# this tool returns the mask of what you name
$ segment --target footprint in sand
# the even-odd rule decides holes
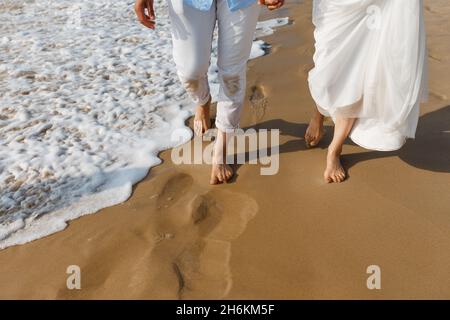
[[[251,104],[252,118],[253,122],[257,122],[263,119],[264,117],[268,102],[265,92],[264,88],[263,87],[258,85],[254,85],[251,89],[251,93],[249,99]]]
[[[231,243],[244,232],[247,225],[257,212],[257,203],[248,196],[223,190],[221,191],[210,191],[194,198],[190,205],[191,219],[191,224],[193,235],[187,243],[184,249],[174,260],[174,265],[179,281],[179,299],[198,299],[223,298],[231,289],[232,279],[229,263],[231,255]]]
[[[157,201],[157,208],[160,209],[169,208],[176,200],[184,195],[193,183],[193,179],[190,175],[186,174],[177,174],[169,179],[158,196]]]
[[[158,237],[157,245],[151,249],[147,255],[137,262],[131,274],[136,274],[135,279],[131,279],[131,286],[143,296],[150,295],[158,290],[165,290],[171,286],[178,299],[219,299],[225,297],[231,288],[232,280],[229,262],[231,255],[232,241],[243,233],[248,223],[255,215],[258,209],[256,202],[249,196],[225,190],[211,190],[195,184],[193,178],[185,174],[174,174],[163,187],[157,200],[158,206],[158,214],[161,218],[157,228],[162,236],[170,233],[170,237]],[[151,279],[142,275],[147,271],[151,275]]]

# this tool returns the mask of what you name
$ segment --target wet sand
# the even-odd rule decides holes
[[[264,40],[272,44],[272,53],[249,63],[247,102],[241,125],[261,129],[280,129],[280,171],[274,176],[260,176],[260,165],[247,164],[239,167],[235,181],[227,185],[213,186],[208,185],[210,168],[206,165],[173,165],[169,150],[160,154],[165,163],[153,169],[145,180],[136,185],[132,197],[125,203],[73,221],[66,230],[25,245],[0,250],[0,298],[88,299],[93,298],[204,299],[411,299],[450,298],[450,152],[450,3],[443,1],[427,0],[426,7],[430,72],[430,100],[423,108],[416,141],[409,141],[401,151],[386,153],[367,151],[349,142],[345,145],[343,162],[349,171],[349,180],[339,185],[326,185],[322,180],[327,143],[331,140],[332,127],[328,121],[328,133],[319,148],[306,151],[303,136],[314,105],[307,87],[307,73],[312,66],[313,45],[310,1],[288,5],[277,13],[264,13],[263,18],[288,15],[294,22]],[[366,268],[371,265],[381,266],[382,290],[368,290]],[[68,290],[66,269],[70,264],[81,267],[81,290]]]

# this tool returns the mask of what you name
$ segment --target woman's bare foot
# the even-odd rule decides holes
[[[223,183],[228,181],[234,176],[234,172],[231,166],[226,163],[227,148],[227,133],[218,130],[218,132],[215,143],[214,148],[213,161],[210,182],[210,184],[214,185]]]
[[[329,148],[327,156],[327,166],[324,175],[325,182],[330,183],[339,183],[343,182],[346,178],[346,173],[341,163],[340,158],[341,150],[333,150],[333,148]]]
[[[324,116],[317,112],[316,113],[312,118],[306,131],[305,135],[305,139],[306,147],[309,148],[316,147],[319,143],[323,137],[325,133],[323,126]]]
[[[195,135],[200,136],[201,136],[211,127],[210,118],[210,113],[211,97],[208,102],[204,105],[200,106],[197,107],[194,119],[194,131]]]
[[[345,118],[337,116],[335,120],[334,136],[332,141],[328,149],[327,160],[327,165],[326,169],[324,173],[324,178],[327,183],[338,183],[343,182],[346,178],[346,173],[341,163],[340,158],[342,150],[342,147],[352,128],[356,120],[355,118]]]

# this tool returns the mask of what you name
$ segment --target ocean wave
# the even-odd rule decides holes
[[[0,249],[13,245],[25,243],[64,229],[67,221],[125,201],[131,194],[132,186],[146,176],[150,168],[160,163],[159,152],[185,142],[192,138],[191,130],[185,126],[185,120],[192,115],[193,106],[188,102],[186,94],[179,82],[171,56],[170,24],[165,1],[155,1],[158,14],[157,31],[150,31],[137,23],[133,9],[134,0],[58,0],[13,1],[7,0],[0,5],[0,141]],[[256,36],[270,35],[274,27],[287,24],[287,18],[266,21],[259,24]],[[213,94],[218,91],[216,72],[217,46],[215,41],[210,72],[210,81]],[[255,40],[252,52],[252,59],[265,54],[267,44],[260,40]],[[175,129],[184,133],[179,141],[171,141],[171,134]]]

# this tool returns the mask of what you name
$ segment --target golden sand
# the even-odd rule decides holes
[[[350,179],[341,185],[326,185],[322,180],[327,144],[331,139],[332,127],[319,148],[306,151],[303,136],[314,105],[307,87],[307,73],[312,66],[313,42],[311,19],[311,1],[287,4],[287,8],[271,14],[265,13],[264,18],[289,15],[294,22],[266,40],[273,45],[272,54],[250,62],[247,101],[241,126],[262,129],[280,129],[280,172],[275,176],[261,176],[258,164],[239,166],[236,180],[230,184],[215,187],[208,184],[210,168],[206,165],[173,165],[169,151],[162,153],[164,164],[151,170],[148,177],[137,185],[131,198],[125,203],[73,221],[66,230],[28,244],[0,251],[0,298],[88,299],[97,298],[195,299],[199,298],[252,299],[365,299],[450,298],[450,112],[450,4],[446,1],[427,0],[426,7],[430,70],[430,102],[423,107],[416,141],[410,141],[400,152],[384,153],[368,151],[349,143],[344,148],[344,164],[349,170]],[[382,273],[382,290],[368,290],[366,268],[371,265],[380,265]],[[68,265],[81,266],[81,290],[68,290],[66,286]]]

